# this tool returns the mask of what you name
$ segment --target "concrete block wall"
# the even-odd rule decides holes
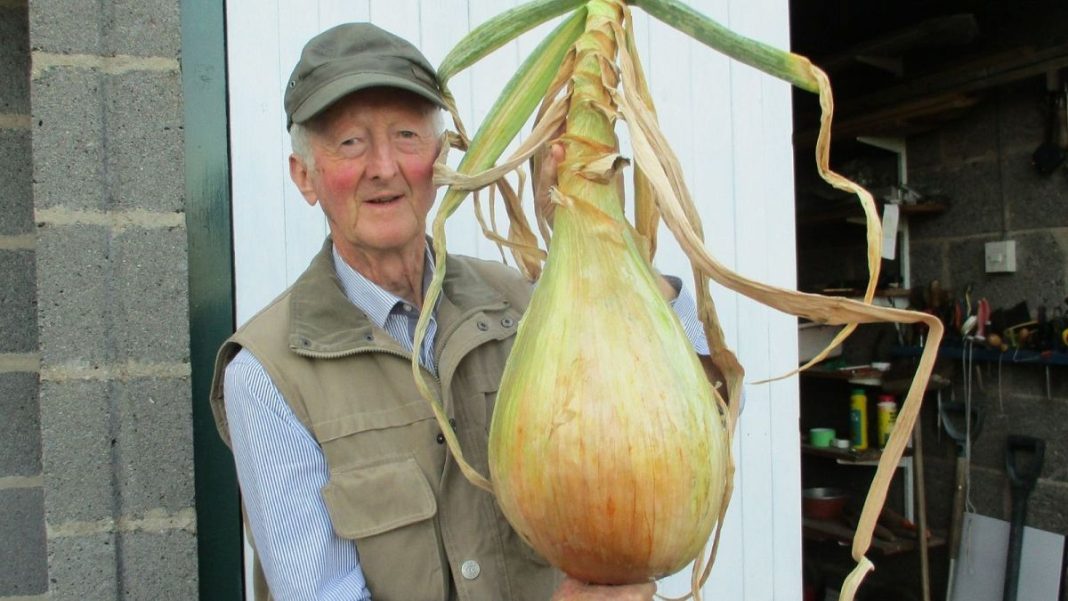
[[[1010,307],[1025,300],[1033,313],[1038,306],[1063,307],[1068,291],[1068,167],[1048,176],[1038,175],[1031,163],[1031,155],[1045,137],[1045,80],[1041,77],[991,91],[964,118],[908,140],[910,181],[914,185],[946,194],[950,202],[947,213],[912,223],[913,283],[922,284],[937,278],[946,287],[960,291],[969,284],[974,287],[973,298],[986,297],[994,307]],[[1045,466],[1029,506],[1028,524],[1032,526],[1068,535],[1068,444],[1063,433],[1068,413],[1068,367],[1003,364],[977,362],[969,375],[958,362],[942,361],[943,368],[950,370],[956,399],[963,401],[969,381],[973,402],[982,406],[987,418],[972,453],[972,499],[979,513],[1008,520],[1010,508],[1008,483],[1004,467],[1007,434],[1026,434],[1044,439],[1047,444]],[[934,402],[929,402],[923,417],[929,447],[927,484],[933,523],[945,525],[949,518],[956,448],[943,431],[939,436]],[[984,244],[993,240],[1016,240],[1017,272],[1009,274],[984,273]]]
[[[0,2],[0,99],[0,333],[0,445],[0,598],[34,599],[43,597],[48,589],[48,579],[38,399],[39,369],[36,279],[36,248],[33,217],[30,101],[29,86],[30,58],[27,5],[23,2]]]
[[[4,331],[15,331],[0,343],[19,347],[0,350],[0,357],[33,368],[18,372],[0,367],[0,403],[28,394],[26,407],[15,413],[33,435],[11,438],[20,449],[8,451],[6,432],[0,431],[0,470],[24,469],[29,486],[3,488],[5,472],[0,471],[0,497],[10,495],[17,512],[0,516],[0,595],[56,601],[106,599],[195,599],[197,591],[187,278],[187,238],[185,229],[179,0],[36,0],[27,8],[25,0],[0,0],[5,29],[9,13],[22,19],[22,84],[2,91],[22,89],[22,99],[0,109],[2,122],[18,125],[0,130],[23,148],[0,155],[0,170],[8,169],[8,154],[13,154],[24,183],[15,197],[0,189],[0,277],[12,280],[0,295]],[[7,519],[25,530],[36,524],[37,539],[22,533],[20,547],[37,540],[34,554],[22,553],[22,564],[4,562]],[[5,587],[8,569],[20,570],[20,588]],[[9,306],[22,312],[8,324]],[[10,183],[0,172],[0,187]]]

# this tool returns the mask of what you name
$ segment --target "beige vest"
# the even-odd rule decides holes
[[[466,481],[447,449],[428,403],[420,397],[411,374],[410,355],[386,332],[371,323],[345,296],[334,272],[330,239],[296,283],[231,337],[220,350],[213,383],[212,406],[221,435],[229,443],[222,393],[222,371],[242,346],[254,353],[290,406],[321,446],[331,475],[322,493],[336,534],[355,541],[368,586],[375,601],[547,601],[561,578],[509,526],[492,497]],[[438,329],[435,349],[438,377],[430,376],[454,427],[467,461],[484,475],[488,475],[487,435],[501,373],[530,293],[529,285],[513,270],[497,263],[450,256],[437,317]]]

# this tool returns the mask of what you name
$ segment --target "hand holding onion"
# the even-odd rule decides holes
[[[553,596],[552,601],[647,601],[652,599],[656,589],[655,583],[651,583],[617,586],[608,586],[590,585],[568,577],[561,584]]]

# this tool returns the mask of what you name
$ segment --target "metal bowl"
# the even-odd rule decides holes
[[[847,492],[838,488],[822,487],[807,488],[802,491],[802,512],[805,517],[820,519],[835,519],[840,516],[845,505],[850,498]]]

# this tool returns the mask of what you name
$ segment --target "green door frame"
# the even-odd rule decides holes
[[[224,1],[212,0],[181,0],[181,58],[184,116],[184,140],[186,211],[189,257],[190,347],[198,551],[199,601],[241,601],[243,597],[243,547],[239,499],[232,457],[217,433],[208,399],[216,349],[234,329],[234,307],[230,180],[228,136]]]

